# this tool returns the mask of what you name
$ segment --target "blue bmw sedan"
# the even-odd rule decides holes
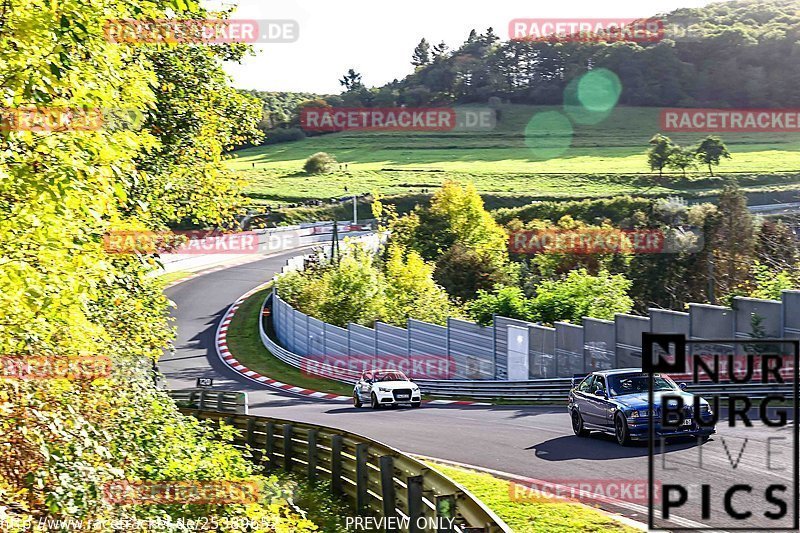
[[[582,378],[576,376],[569,394],[568,407],[574,433],[581,438],[588,435],[590,431],[595,430],[613,434],[620,445],[626,445],[635,440],[647,440],[649,432],[648,399],[649,375],[638,369],[623,369],[596,371]],[[666,375],[655,373],[653,387],[655,407],[653,414],[656,437],[706,437],[715,432],[714,424],[716,419],[707,401],[685,391],[685,384],[678,385]],[[667,425],[662,424],[662,407],[666,407]],[[678,396],[683,400],[683,414],[678,408]],[[663,406],[663,396],[668,405]]]

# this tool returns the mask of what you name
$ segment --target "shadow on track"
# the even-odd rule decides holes
[[[583,438],[572,435],[558,437],[530,446],[525,450],[534,450],[537,458],[549,461],[565,461],[577,459],[596,460],[604,460],[639,457],[648,457],[648,446],[646,441],[634,443],[626,447],[620,446],[612,435],[601,433],[593,433],[588,437]],[[694,439],[685,438],[681,439],[670,439],[665,449],[666,453],[678,451],[696,447],[699,443]],[[656,452],[661,453],[660,443],[656,442]]]

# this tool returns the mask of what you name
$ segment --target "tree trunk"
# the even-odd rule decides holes
[[[713,176],[713,172],[712,167],[710,162],[709,161],[708,166],[710,176]]]

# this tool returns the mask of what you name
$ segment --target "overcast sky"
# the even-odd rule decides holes
[[[427,0],[405,0],[394,2],[359,0],[334,1],[326,0],[207,0],[209,8],[223,4],[239,6],[232,18],[255,19],[293,19],[299,23],[299,39],[292,43],[276,43],[256,45],[257,56],[246,58],[242,64],[230,64],[225,67],[237,88],[283,91],[302,91],[320,93],[338,93],[341,89],[337,80],[351,67],[362,73],[365,85],[378,86],[412,72],[410,61],[412,51],[422,37],[433,43],[444,41],[452,48],[461,44],[472,27],[482,33],[490,25],[503,40],[508,40],[508,21],[517,18],[628,18],[646,17],[684,7],[695,7],[711,3],[706,0],[612,0],[604,3],[594,0],[558,0],[547,2],[531,0],[492,0],[487,2]]]

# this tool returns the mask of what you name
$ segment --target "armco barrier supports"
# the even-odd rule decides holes
[[[381,481],[381,490],[383,515],[387,517],[392,517],[396,516],[396,498],[394,480],[394,460],[392,456],[384,455],[379,458]],[[396,532],[393,521],[389,519],[388,526],[386,529],[387,533]]]
[[[687,313],[675,311],[651,308],[649,309],[650,325],[650,332],[655,333],[669,333],[682,334],[688,338],[690,335],[690,315]]]
[[[336,494],[342,495],[344,492],[342,478],[342,459],[343,439],[343,435],[333,435],[331,438],[331,477],[332,491]]]
[[[615,333],[617,360],[617,364],[619,368],[641,368],[642,360],[642,332],[649,332],[650,325],[650,321],[647,317],[643,317],[623,314],[616,314],[614,322],[615,324]]]
[[[409,525],[409,533],[414,533],[424,531],[419,527],[420,519],[423,515],[423,476],[418,476],[411,476],[407,478],[408,502],[408,512],[410,520]]]
[[[735,297],[733,301],[735,334],[735,338],[778,338],[781,334],[781,303],[777,301],[740,297]]]
[[[435,496],[436,516],[438,520],[438,524],[437,533],[450,533],[455,532],[454,524],[456,503],[456,496],[451,494],[449,495]]]
[[[616,358],[615,325],[612,321],[588,318],[583,317],[583,323],[585,366],[585,370],[589,371],[619,368]]]
[[[307,467],[307,477],[312,483],[316,482],[317,474],[318,442],[318,430],[314,429],[310,429],[307,436],[308,442]]]
[[[368,451],[368,444],[359,442],[356,446],[356,509],[359,514],[365,514],[368,510],[369,505],[368,496],[368,469],[367,465]]]
[[[283,444],[284,464],[284,468],[287,472],[291,472],[293,464],[292,459],[292,447],[293,429],[290,424],[285,424],[283,427]]]
[[[268,468],[271,469],[276,466],[275,459],[275,424],[272,422],[267,422],[266,427],[266,440],[265,453],[267,458],[268,464]]]
[[[575,374],[584,373],[584,345],[583,340],[584,332],[582,326],[561,322],[554,323],[556,334],[556,361],[558,377],[571,377]]]
[[[553,328],[536,325],[531,325],[529,328],[529,368],[530,378],[552,378],[557,377],[556,371],[555,348],[555,329]]]
[[[800,338],[800,291],[794,290],[784,290],[782,294],[782,337],[789,338]]]

